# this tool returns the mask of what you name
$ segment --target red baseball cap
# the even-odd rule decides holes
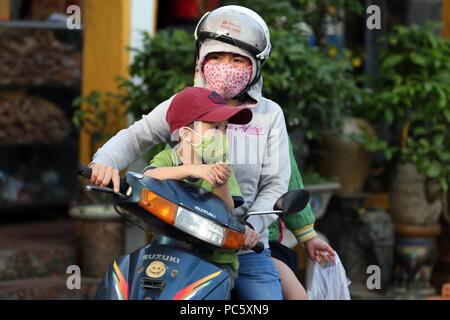
[[[174,96],[167,112],[166,119],[169,124],[171,132],[188,125],[196,121],[214,122],[223,121],[227,121],[233,124],[246,124],[250,122],[252,118],[252,111],[248,108],[227,106],[227,103],[221,95],[216,92],[205,88],[195,87],[187,87]]]

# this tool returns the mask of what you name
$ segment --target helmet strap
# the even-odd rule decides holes
[[[194,58],[194,64],[195,68],[197,66],[197,62],[199,58],[200,48],[200,43],[197,39],[195,42],[195,44],[196,48]]]

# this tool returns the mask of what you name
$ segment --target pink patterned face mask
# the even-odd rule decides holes
[[[227,63],[205,63],[203,70],[205,78],[208,88],[220,94],[225,99],[229,99],[238,95],[248,84],[252,75],[252,65],[244,68],[237,67]]]

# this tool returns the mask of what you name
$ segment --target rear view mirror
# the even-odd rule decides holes
[[[288,192],[281,196],[276,202],[274,206],[274,210],[279,210],[283,212],[283,214],[293,214],[298,212],[304,209],[307,205],[309,201],[310,197],[308,192],[304,189],[297,189]]]

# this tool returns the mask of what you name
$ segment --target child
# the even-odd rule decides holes
[[[174,147],[163,150],[153,158],[143,174],[147,176],[158,179],[173,179],[184,180],[211,191],[225,202],[230,212],[234,207],[233,196],[241,196],[240,190],[237,181],[228,164],[222,162],[226,160],[226,129],[228,123],[239,124],[247,124],[252,118],[252,113],[249,108],[229,107],[224,99],[217,93],[208,89],[191,87],[183,90],[174,97],[167,112],[166,119],[170,127],[172,134],[178,133],[179,141]],[[202,252],[202,256],[221,266],[225,265],[225,270],[230,273],[232,283],[237,276],[238,264],[237,252],[229,249],[218,249]],[[259,239],[259,234],[247,227],[245,246],[247,250],[253,248]]]

